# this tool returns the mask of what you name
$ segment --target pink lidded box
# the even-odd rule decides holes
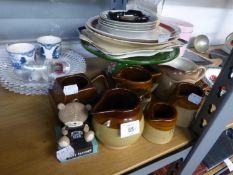
[[[162,17],[162,21],[164,21],[175,25],[179,27],[181,30],[180,38],[186,41],[189,41],[192,33],[193,31],[193,24],[190,23],[182,20],[168,17]],[[186,49],[188,44],[184,45],[184,46],[180,48],[180,55],[178,56],[183,56],[184,53]]]

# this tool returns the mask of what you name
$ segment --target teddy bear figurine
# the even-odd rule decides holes
[[[58,115],[61,122],[65,125],[62,129],[62,134],[63,136],[59,139],[58,143],[61,148],[63,148],[69,146],[72,142],[84,140],[87,142],[91,142],[94,138],[94,133],[89,127],[87,123],[88,115],[88,111],[92,109],[90,105],[85,105],[81,103],[74,101],[72,102],[67,104],[59,103],[57,107],[58,107],[59,111]]]

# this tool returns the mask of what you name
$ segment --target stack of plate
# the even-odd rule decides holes
[[[161,21],[158,26],[158,21],[156,17],[151,14],[143,14],[148,16],[148,21],[139,23],[140,22],[125,22],[113,20],[109,18],[109,12],[120,12],[115,10],[113,11],[107,11],[101,12],[99,16],[92,17],[86,22],[85,29],[83,27],[80,31],[80,38],[84,47],[88,50],[97,55],[107,59],[120,62],[126,59],[134,61],[138,59],[138,57],[144,57],[145,61],[149,57],[157,63],[169,61],[174,58],[179,54],[173,54],[179,52],[178,48],[184,44],[178,40],[180,32],[179,27],[171,24],[165,23]],[[168,59],[165,59],[161,53],[167,52],[174,55]],[[149,64],[154,62],[152,61],[147,63]],[[158,56],[160,61],[159,62],[157,56]]]

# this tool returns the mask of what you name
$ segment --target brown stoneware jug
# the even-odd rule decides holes
[[[94,107],[92,113],[93,117],[92,121],[96,136],[105,146],[110,148],[117,149],[121,149],[127,147],[137,141],[141,135],[144,127],[144,118],[140,104],[140,98],[137,94],[130,90],[122,88],[114,88],[116,89],[111,89],[106,92],[102,97],[98,103]]]
[[[157,87],[157,81],[161,74],[162,73],[156,72],[158,73],[153,73],[142,67],[138,66],[139,67],[133,66],[129,66],[131,67],[126,67],[121,70],[116,74],[112,77],[117,83],[118,87],[121,87],[131,89],[142,89],[147,90],[151,92]]]
[[[108,90],[108,84],[107,80],[104,75],[100,74],[91,79],[88,78],[85,74],[81,73],[80,74],[76,74],[58,78],[56,79],[52,88],[49,92],[50,97],[51,96],[55,103],[55,105],[62,103],[66,104],[71,102],[75,99],[84,104],[94,104],[95,101],[97,97],[101,95],[107,88]],[[68,94],[65,93],[64,88],[69,86],[73,87],[72,86],[76,87],[76,90]],[[103,84],[100,87],[99,84]],[[98,85],[97,87],[97,83],[98,81]]]
[[[175,108],[171,105],[167,103],[159,102],[153,102],[155,103],[150,103],[145,112],[145,125],[143,133],[143,136],[149,141],[153,143],[159,144],[163,144],[167,143],[172,139],[174,132],[176,124],[177,116],[177,112]]]
[[[189,83],[180,83],[176,86],[174,94],[171,97],[169,101],[170,101],[170,103],[174,105],[178,113],[177,126],[183,127],[187,128],[188,127],[195,116],[195,115],[199,109],[202,104],[204,100],[205,93],[204,93],[203,89],[202,89],[196,85]]]

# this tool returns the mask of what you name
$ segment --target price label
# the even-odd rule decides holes
[[[159,34],[158,41],[159,43],[168,41],[168,40],[170,36],[170,34]]]
[[[56,154],[57,159],[61,161],[61,162],[64,161],[65,161],[70,158],[75,156],[75,153],[73,148],[70,146],[70,145],[62,149],[57,151]]]
[[[73,84],[75,85],[70,85],[64,86],[63,91],[65,95],[70,95],[78,93],[79,89],[77,85],[78,84]]]
[[[199,105],[202,99],[202,97],[194,93],[191,93],[188,97],[188,101],[189,101],[197,105]]]
[[[228,168],[231,173],[233,170],[233,164],[229,158],[225,159],[224,161]]]
[[[139,120],[135,120],[137,121],[127,122],[129,123],[124,123],[120,125],[120,137],[123,138],[137,134],[140,132],[140,127]]]

